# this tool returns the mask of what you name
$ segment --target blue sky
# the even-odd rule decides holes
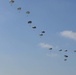
[[[9,0],[1,0],[0,5],[0,75],[76,75],[76,61],[75,56],[76,58],[76,53],[74,53],[74,50],[76,50],[76,11],[76,1],[74,0],[35,0],[15,0],[15,1],[12,5],[12,6],[10,5]],[[43,29],[45,32],[44,36],[40,37],[39,35]],[[69,56],[67,61],[64,61],[64,54],[66,54]],[[32,24],[30,26],[27,22],[30,20],[32,20]],[[19,14],[19,11],[17,11],[18,6],[22,8]],[[37,27],[34,31],[31,27],[35,25]],[[53,48],[52,51],[49,51],[48,47],[52,47]],[[27,17],[26,11],[30,11],[30,13]],[[63,49],[63,51],[59,53],[59,49]],[[64,50],[66,49],[69,51],[65,53]]]

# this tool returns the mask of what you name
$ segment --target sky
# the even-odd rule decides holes
[[[74,0],[14,0],[14,3],[11,5],[9,2],[9,0],[0,0],[0,75],[76,75],[76,53],[73,51],[76,50],[76,1]],[[64,61],[64,56],[65,54],[68,55],[67,61]],[[45,33],[43,36],[39,36],[39,35],[44,29]],[[30,11],[30,14],[28,15],[27,16],[26,11]],[[32,20],[32,24],[28,24],[28,21]],[[19,12],[16,8],[21,7],[21,9]],[[32,26],[36,26],[38,28],[34,29],[32,28]],[[68,52],[64,52],[67,48]],[[49,48],[53,48],[52,49],[50,52]],[[60,53],[59,50],[62,49],[62,50]]]

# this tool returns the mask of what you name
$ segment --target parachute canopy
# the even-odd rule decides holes
[[[68,50],[65,50],[66,53]]]
[[[28,21],[28,24],[31,24],[32,22],[33,21]]]
[[[76,52],[76,50],[73,51]]]
[[[68,56],[69,55],[65,55],[63,56],[67,58]]]
[[[30,14],[30,11],[27,11],[26,14]]]
[[[64,61],[67,61],[67,59],[64,59]]]
[[[11,6],[14,2],[14,0],[9,0],[9,3],[11,3]]]
[[[36,26],[31,27],[34,29],[36,29]]]
[[[49,50],[52,50],[52,48],[49,48]]]
[[[43,36],[42,32],[40,35],[41,36]]]
[[[45,31],[42,31],[42,33],[45,33]]]
[[[62,49],[61,49],[58,51],[62,51]]]
[[[21,7],[18,7],[17,10],[21,10]]]

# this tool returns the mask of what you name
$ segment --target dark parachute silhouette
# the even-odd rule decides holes
[[[42,33],[45,33],[45,31],[42,31]]]
[[[52,48],[49,48],[49,50],[52,50]]]
[[[32,22],[33,21],[28,21],[28,24],[31,24]]]
[[[68,55],[64,55],[65,58],[64,61],[67,61]]]
[[[12,5],[14,2],[14,0],[9,0],[9,3]]]
[[[42,35],[46,32],[45,31],[41,31],[40,36],[44,36]]]
[[[22,7],[18,7],[17,9],[20,13],[21,8]]]
[[[65,50],[66,53],[68,50]]]
[[[43,36],[43,34],[41,33],[38,35]]]
[[[58,51],[62,51],[62,49],[61,49]]]
[[[36,26],[32,26],[33,29],[36,29]]]
[[[76,52],[76,50],[73,51]]]
[[[26,11],[27,17],[30,13],[30,11]]]
[[[64,55],[64,57],[68,58],[68,55]]]
[[[27,11],[26,14],[30,14],[30,11]]]
[[[64,59],[64,61],[67,61],[67,59]]]

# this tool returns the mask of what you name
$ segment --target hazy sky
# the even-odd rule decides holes
[[[11,7],[11,5],[9,2],[9,0],[0,0],[0,75],[76,75],[76,53],[73,51],[76,50],[76,1],[74,0],[15,0]],[[45,36],[40,37],[39,35],[43,29],[44,30],[47,32],[43,35]],[[64,55],[66,54],[69,56],[67,61],[64,61]],[[31,26],[27,23],[30,19],[32,22]],[[37,27],[34,31],[31,27],[35,25]],[[21,7],[22,8],[20,12],[16,9],[19,7]],[[30,13],[27,17],[26,11],[30,11]],[[49,49],[47,49],[51,47],[53,48],[52,51],[49,51]],[[63,49],[63,51],[59,53],[59,49]],[[66,49],[69,51],[65,53],[64,50]]]

